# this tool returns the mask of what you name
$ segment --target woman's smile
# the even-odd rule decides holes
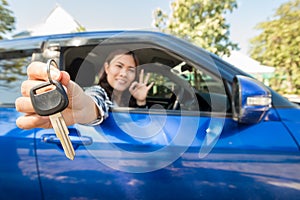
[[[134,59],[131,55],[119,55],[121,56],[116,56],[111,62],[111,63],[106,65],[105,69],[107,74],[107,79],[109,83],[114,89],[115,90],[119,91],[123,91],[129,87],[130,85],[134,80],[136,76],[136,67]]]
[[[116,80],[119,84],[123,84],[123,85],[127,83],[127,80],[123,78],[117,78]]]

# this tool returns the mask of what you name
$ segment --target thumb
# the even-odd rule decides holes
[[[60,80],[61,84],[65,86],[68,96],[69,100],[72,101],[77,96],[81,96],[79,95],[83,92],[82,88],[76,83],[77,82],[71,81],[70,76],[66,71],[61,71],[60,78]]]
[[[67,86],[69,84],[70,80],[70,75],[65,71],[61,71],[60,74],[60,80],[59,80],[63,85]]]

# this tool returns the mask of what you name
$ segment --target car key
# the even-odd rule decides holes
[[[69,137],[69,132],[65,122],[61,113],[68,105],[69,101],[66,93],[61,83],[52,79],[50,75],[50,67],[52,62],[56,66],[57,66],[56,62],[51,58],[47,63],[47,69],[49,82],[44,83],[36,86],[32,88],[30,92],[30,96],[34,109],[36,113],[42,116],[49,116],[51,123],[56,134],[60,141],[66,156],[68,159],[73,160],[75,156],[75,152],[72,144]]]

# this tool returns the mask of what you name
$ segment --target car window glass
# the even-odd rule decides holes
[[[197,67],[197,68],[187,64],[184,61],[172,68],[167,66],[169,72],[160,73],[163,70],[152,70],[151,75],[151,79],[150,81],[155,83],[148,95],[148,101],[152,104],[158,103],[164,107],[162,108],[169,109],[192,110],[198,109],[201,111],[212,111],[219,112],[224,111],[224,105],[229,106],[222,79],[212,75]],[[175,108],[174,105],[170,105],[177,99],[179,95],[183,95],[179,99],[180,108]],[[197,108],[194,106],[197,102]],[[181,90],[185,90],[182,93]]]
[[[31,55],[30,57],[14,58],[10,59],[0,60],[0,103],[1,105],[14,104],[16,98],[20,96],[21,96],[21,91],[20,89],[22,81],[26,80],[27,79],[26,68],[30,62],[31,60]]]
[[[221,77],[207,72],[202,66],[188,61],[173,53],[169,50],[154,46],[144,48],[142,43],[140,48],[135,48],[139,45],[135,44],[132,48],[128,43],[125,48],[132,49],[138,58],[140,63],[139,68],[145,70],[145,73],[150,73],[151,77],[148,83],[153,82],[155,83],[148,93],[147,100],[147,108],[154,108],[170,110],[205,111],[224,112],[224,101],[229,109],[230,105],[224,87],[223,81]],[[109,53],[115,49],[119,49],[124,46],[114,45],[100,45],[94,48],[90,46],[85,47],[69,48],[64,51],[64,57],[65,69],[70,73],[71,79],[83,87],[87,87],[98,84],[98,76],[102,69],[104,60]]]

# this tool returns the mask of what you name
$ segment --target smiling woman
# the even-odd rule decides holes
[[[146,106],[146,97],[149,90],[153,84],[147,85],[149,78],[149,73],[144,80],[144,75],[142,70],[140,74],[139,82],[137,82],[138,71],[137,67],[139,63],[138,59],[135,54],[131,51],[123,49],[118,50],[114,51],[109,55],[104,63],[103,71],[99,81],[99,85],[103,87],[108,94],[109,98],[113,101],[116,106],[120,105],[132,107],[137,106]],[[133,99],[128,99],[132,94]]]
[[[96,104],[99,109],[98,113],[102,115],[96,119],[98,120],[92,122],[92,124],[96,124],[102,122],[102,120],[108,116],[109,107],[113,106],[114,107],[122,106],[131,107],[146,107],[146,99],[148,92],[153,85],[153,83],[148,84],[149,74],[144,78],[144,73],[142,70],[140,73],[138,82],[137,79],[138,72],[137,67],[139,64],[138,60],[135,54],[131,51],[123,49],[119,49],[109,54],[109,55],[105,61],[99,81],[99,84],[91,87],[86,90],[86,94],[92,97]]]

